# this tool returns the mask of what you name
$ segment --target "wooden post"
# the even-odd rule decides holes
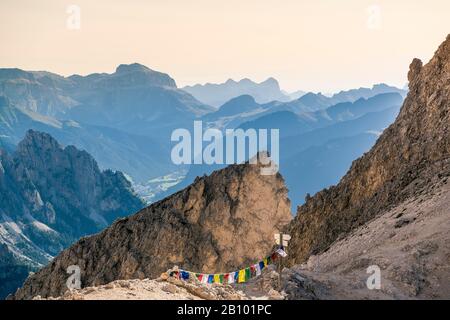
[[[278,263],[279,283],[279,290],[281,290],[282,284],[281,274],[282,270],[282,261],[283,257],[280,255]],[[283,245],[283,233],[280,232],[279,241],[280,247],[284,246]]]
[[[287,250],[288,242],[291,238],[292,237],[288,234],[284,234],[280,232],[281,233],[275,233],[274,236],[276,244],[278,244],[287,255]],[[283,265],[283,256],[285,256],[285,254],[281,255],[280,253],[279,255],[278,268],[278,275],[279,273],[278,282],[278,286],[280,291],[282,288],[282,277],[281,277]]]

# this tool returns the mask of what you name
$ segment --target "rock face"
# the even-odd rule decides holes
[[[87,152],[78,150],[72,146],[63,148],[50,135],[30,130],[12,154],[0,150],[0,243],[5,245],[19,263],[13,262],[13,266],[20,264],[34,269],[46,264],[54,256],[82,236],[95,233],[112,223],[116,219],[137,211],[143,207],[143,202],[132,192],[130,184],[120,172],[100,171],[95,160]],[[4,263],[5,268],[12,265]]]
[[[344,238],[334,242],[326,252],[311,256],[305,264],[297,265],[285,270],[282,275],[284,282],[283,289],[289,299],[450,299],[450,223],[450,179],[446,177],[438,178],[419,194],[382,213],[364,225],[354,229]],[[380,287],[376,290],[369,290],[366,283],[370,274],[366,270],[371,266],[380,268]]]
[[[396,120],[380,137],[370,152],[352,163],[351,168],[338,185],[319,192],[298,209],[296,217],[287,230],[293,236],[290,245],[290,264],[304,262],[310,255],[323,252],[337,239],[343,236],[356,227],[365,223],[387,209],[419,193],[421,189],[434,183],[436,177],[448,175],[450,170],[450,35],[446,41],[441,45],[429,63],[424,66],[417,58],[412,62],[408,76],[410,91]]]
[[[273,233],[286,225],[291,220],[290,203],[287,197],[287,190],[281,175],[267,176],[260,175],[260,165],[243,164],[230,166],[222,170],[213,172],[210,176],[199,178],[185,189],[146,208],[134,215],[116,222],[110,227],[97,235],[82,239],[70,248],[64,251],[47,266],[28,279],[23,287],[15,295],[16,299],[32,298],[37,295],[44,297],[59,296],[66,291],[67,267],[71,265],[78,265],[81,270],[81,278],[82,286],[94,286],[104,284],[118,279],[153,278],[175,265],[187,270],[212,273],[232,271],[256,261],[270,252],[273,245]]]

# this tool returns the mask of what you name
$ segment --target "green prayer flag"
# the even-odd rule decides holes
[[[251,277],[251,271],[249,267],[245,269],[245,278],[247,282]]]

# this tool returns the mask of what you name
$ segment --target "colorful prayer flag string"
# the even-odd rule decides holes
[[[205,284],[207,283],[211,284],[214,283],[221,284],[244,283],[248,281],[253,277],[261,275],[262,270],[274,262],[280,257],[286,257],[287,255],[283,248],[279,248],[269,256],[260,261],[259,262],[248,267],[234,272],[226,273],[212,274],[194,273],[186,270],[172,271],[168,275],[186,281],[190,279],[195,279],[200,282]]]

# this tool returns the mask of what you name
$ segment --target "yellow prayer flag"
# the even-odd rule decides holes
[[[241,283],[245,282],[245,269],[241,270],[240,269],[238,276],[238,282]]]
[[[268,263],[268,259],[266,258],[264,258],[263,261],[265,267],[267,267]]]
[[[214,283],[220,283],[220,275],[218,274],[214,274]]]

